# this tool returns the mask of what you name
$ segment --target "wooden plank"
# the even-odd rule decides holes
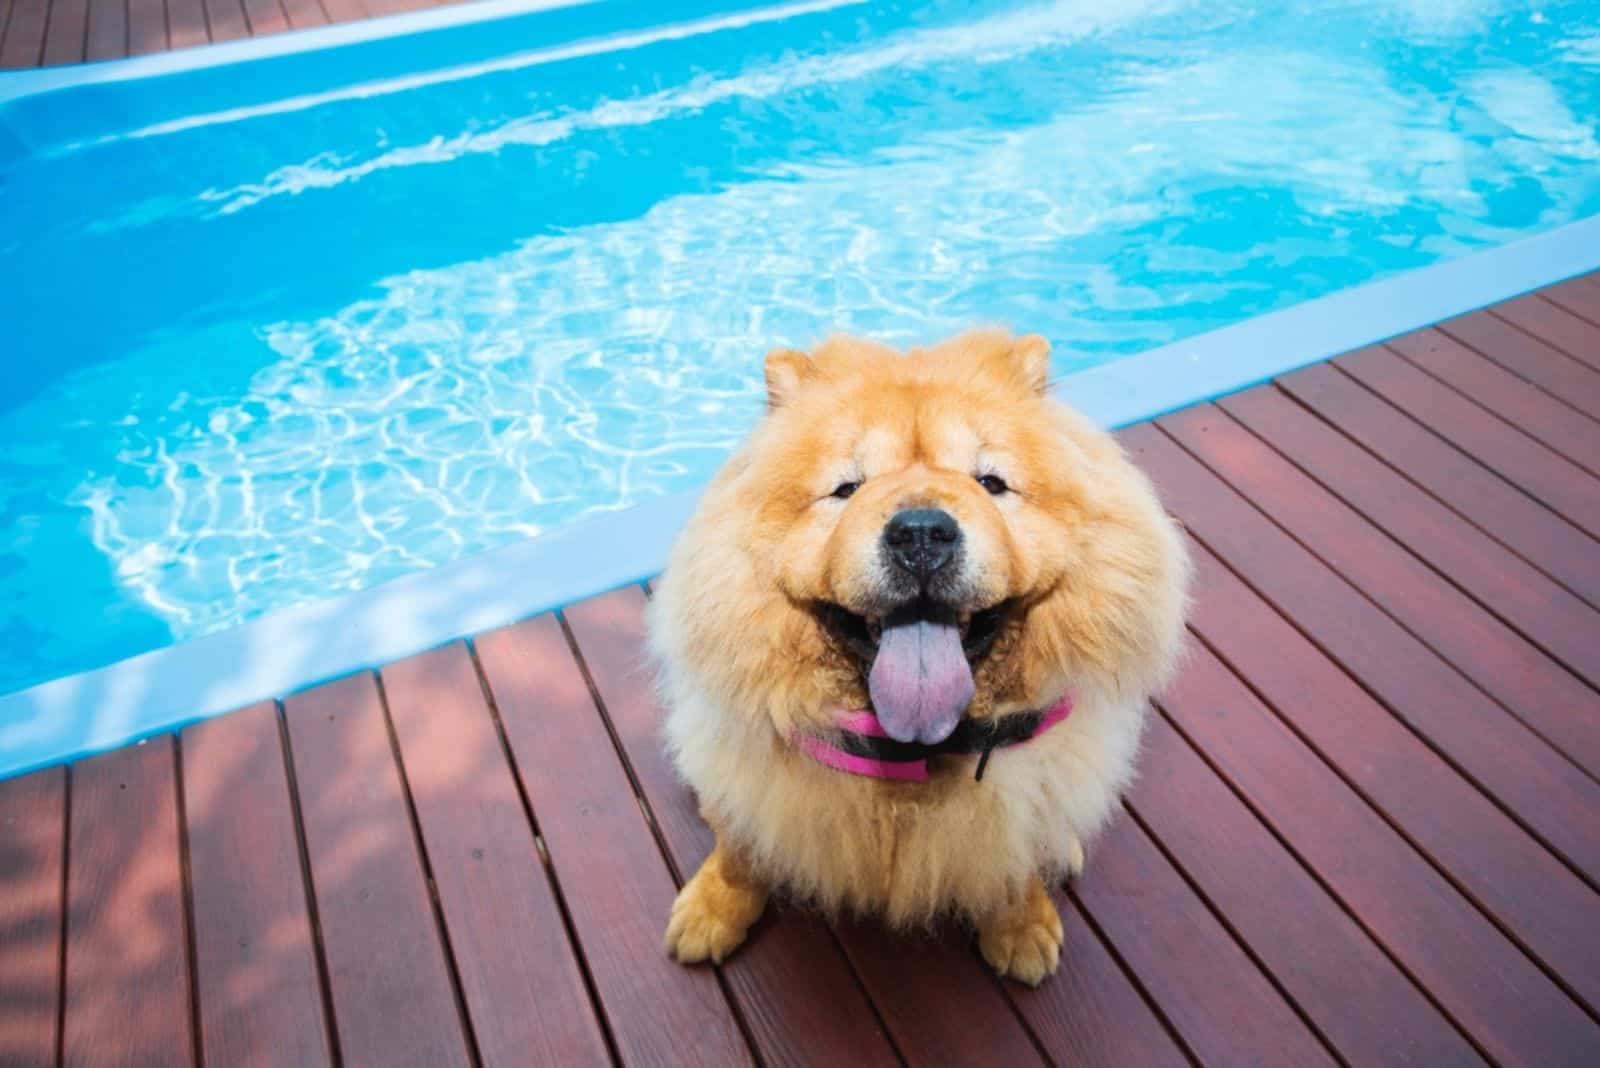
[[[55,1064],[59,1004],[66,817],[66,771],[59,767],[0,782],[0,1007],[0,1064],[25,1068]]]
[[[51,0],[42,56],[42,65],[48,66],[75,63],[83,61],[87,29],[89,0]]]
[[[1326,423],[1298,405],[1284,391],[1268,386],[1220,400],[1218,406],[1330,491],[1533,644],[1567,668],[1517,677],[1528,702],[1519,707],[1547,739],[1594,773],[1600,774],[1600,694],[1592,688],[1600,679],[1600,613],[1475,528],[1334,429],[1342,423],[1336,403]],[[1326,365],[1315,365],[1283,382],[1286,390],[1296,383],[1320,383],[1359,394],[1360,387]],[[1600,565],[1599,545],[1592,560]]]
[[[1077,897],[1202,1064],[1314,1065],[1335,1063],[1327,1050],[1184,881],[1134,820],[1118,817],[1098,843],[1076,888]]]
[[[179,812],[174,739],[163,736],[75,764],[71,771],[64,1021],[62,1063],[68,1066],[193,1064],[195,1040],[180,848]]]
[[[1554,348],[1523,333],[1505,321],[1481,311],[1437,324],[1438,329],[1491,359],[1560,400],[1591,416],[1600,416],[1600,373]]]
[[[871,1007],[876,1004],[900,1052],[913,1059],[963,1048],[971,1039],[964,1018],[931,1011],[953,989],[961,989],[966,1003],[990,1021],[985,1038],[997,1050],[1006,1049],[1021,1057],[1036,1056],[1029,1037],[976,956],[952,940],[908,940],[903,952],[918,954],[928,967],[904,967],[893,983],[883,984],[877,963],[888,950],[869,923],[845,925],[836,944],[820,924],[808,931],[792,930],[792,915],[783,914],[724,967],[751,1020],[770,1027],[757,1037],[763,1053],[777,1055],[821,1024],[798,1015],[822,1007],[815,999],[820,990],[828,990],[829,1051],[812,1050],[828,1062],[857,1050],[889,1051]],[[691,875],[710,850],[713,838],[701,819],[691,791],[681,782],[667,757],[659,733],[662,713],[654,697],[644,643],[644,591],[627,587],[568,608],[564,612],[606,712],[683,876]],[[790,989],[795,977],[779,971],[780,938],[783,952],[795,952],[801,940],[811,961],[807,996]],[[864,996],[851,975],[852,965],[867,989]]]
[[[1600,766],[1600,697],[1593,689],[1432,571],[1358,512],[1334,498],[1279,454],[1213,405],[1199,405],[1158,421],[1159,426],[1373,601],[1545,739],[1585,767]],[[1439,523],[1425,529],[1418,516],[1420,495],[1397,477],[1379,493],[1389,496],[1385,522],[1404,527],[1400,538],[1443,538]],[[1262,416],[1278,397],[1277,413],[1289,419],[1297,410],[1269,385],[1232,402]],[[1332,449],[1338,437],[1330,431],[1318,444]],[[1381,465],[1359,471],[1361,477],[1376,478]],[[1419,543],[1418,551],[1438,555],[1443,549]],[[1310,449],[1300,448],[1296,455],[1313,463]],[[1376,510],[1385,509],[1385,502],[1362,499]],[[1312,420],[1306,416],[1297,429],[1309,429]],[[1351,448],[1349,463],[1364,455]],[[1581,662],[1592,653],[1575,652]]]
[[[1483,356],[1435,330],[1425,330],[1391,341],[1384,350],[1402,353],[1405,359],[1519,430],[1593,474],[1600,473],[1600,423],[1563,404]]]
[[[1405,722],[1593,882],[1600,881],[1600,824],[1586,815],[1600,809],[1600,784],[1534,736],[1458,673],[1156,428],[1144,425],[1121,431],[1120,438],[1161,488],[1164,501],[1199,539]]]
[[[169,47],[174,49],[195,46],[207,43],[210,39],[203,0],[165,0],[168,31]]]
[[[250,36],[250,29],[245,17],[241,0],[202,0],[211,42],[217,43],[244,38]]]
[[[257,36],[284,31],[291,28],[285,10],[278,0],[242,0],[243,11],[251,34]]]
[[[863,984],[869,989],[904,1058],[911,1064],[964,1064],[1043,1065],[1043,1059],[994,980],[985,974],[965,936],[946,929],[935,934],[895,934],[873,919],[846,918],[837,924],[840,940]],[[816,1064],[852,1063],[816,1058]]]
[[[164,0],[127,0],[128,14],[128,55],[142,55],[165,51],[168,47],[167,20]]]
[[[1334,360],[1334,365],[1391,402],[1484,466],[1593,537],[1600,531],[1600,506],[1594,499],[1600,484],[1589,472],[1498,419],[1485,419],[1482,409],[1385,350],[1364,349]],[[1410,358],[1415,342],[1403,337],[1394,342],[1395,351]]]
[[[297,833],[285,766],[276,705],[266,702],[186,728],[182,735],[185,821],[189,859],[202,1062],[213,1065],[281,1065],[285,1068],[331,1064],[332,1054]]]
[[[357,20],[369,17],[370,13],[364,0],[320,0],[330,23],[336,23]]]
[[[1587,602],[1600,607],[1600,570],[1593,566],[1599,543],[1403,412],[1397,405],[1412,399],[1407,387],[1423,377],[1394,354],[1383,350],[1363,350],[1335,360],[1332,366],[1360,377],[1360,381],[1395,398],[1394,405],[1369,389],[1338,390],[1338,429],[1486,532]],[[1334,379],[1300,379],[1292,374],[1280,380],[1281,387],[1318,412],[1326,394],[1311,385],[1339,385]],[[1482,420],[1482,413],[1468,408],[1457,415]]]
[[[1570,280],[1564,283],[1541,290],[1537,296],[1556,305],[1570,314],[1578,317],[1592,325],[1600,326],[1600,281],[1592,274]]]
[[[1421,1064],[1480,1064],[1478,1055],[1457,1030],[1227,787],[1163,718],[1153,719],[1141,755],[1141,777],[1128,803],[1172,858],[1348,1064],[1370,1064],[1391,1060]],[[1226,716],[1236,746],[1265,754],[1296,743],[1262,709],[1240,716],[1236,708],[1212,705],[1202,712]],[[1286,762],[1328,776],[1307,753],[1295,752]],[[1221,667],[1199,650],[1200,673]],[[1372,819],[1364,829],[1388,838],[1392,833]],[[1174,701],[1186,700],[1191,691],[1181,680]],[[1364,853],[1372,846],[1353,840],[1345,846]],[[1336,786],[1329,792],[1347,801]]]
[[[128,29],[127,0],[89,0],[89,4],[85,52],[86,60],[96,60],[118,58],[127,55]]]
[[[1262,816],[1480,1045],[1500,1065],[1584,1064],[1600,1047],[1600,1027],[1528,959],[1294,737],[1213,655],[1198,650],[1165,704],[1172,717]]]
[[[692,865],[681,872],[686,878],[713,846],[713,836],[702,820],[691,795],[669,760],[661,734],[662,713],[653,694],[654,677],[645,647],[644,610],[646,599],[642,587],[628,586],[568,607],[563,613],[585,662],[608,721],[622,743],[632,772],[646,798],[651,801],[654,819],[674,851],[693,858]]]
[[[12,0],[13,5],[3,41],[0,45],[0,68],[29,68],[38,66],[41,61],[50,8],[50,0]]]
[[[374,676],[362,672],[287,698],[285,715],[311,879],[321,931],[339,1050],[346,1064],[380,1064],[468,1065],[471,1060],[453,985]]]
[[[556,618],[548,615],[478,637],[476,650],[554,870],[620,1056],[625,1062],[747,1064],[751,1056],[713,970],[681,968],[662,952],[662,937],[675,886]]]
[[[1490,313],[1509,322],[1525,332],[1595,370],[1600,370],[1600,328],[1551,301],[1542,299],[1536,295],[1529,295],[1489,308]]]
[[[319,0],[283,0],[282,5],[290,28],[298,29],[327,24],[329,19]]]
[[[1591,1008],[1600,1008],[1600,929],[1587,918],[1596,905],[1595,891],[1553,856],[1394,717],[1206,549],[1194,546],[1196,571],[1191,625],[1198,635],[1358,792],[1502,927],[1567,982]]]
[[[1077,902],[1061,890],[1051,893],[1065,928],[1058,974],[1036,989],[1009,984],[1007,993],[1049,1057],[1058,1064],[1107,1068],[1177,1066],[1189,1064],[1186,1054],[1090,926]]]
[[[381,675],[408,785],[427,852],[481,1061],[487,1065],[604,1063],[608,1058],[606,1043],[549,879],[540,861],[535,838],[467,647],[458,642],[385,667]]]

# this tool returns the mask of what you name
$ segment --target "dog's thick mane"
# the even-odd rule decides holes
[[[650,631],[661,674],[669,746],[711,823],[745,850],[762,876],[825,908],[873,910],[900,924],[921,922],[948,910],[976,917],[1017,895],[1030,877],[1066,872],[1078,845],[1097,832],[1129,781],[1148,697],[1174,668],[1180,646],[1187,568],[1180,533],[1112,438],[1041,393],[1037,362],[998,355],[1000,335],[990,334],[906,358],[869,344],[850,359],[852,341],[837,338],[775,388],[777,406],[713,482],[677,543],[652,601]],[[951,376],[980,404],[1030,420],[1042,444],[1028,462],[1070,464],[1055,531],[1071,545],[1072,569],[1028,595],[1025,609],[977,670],[972,716],[1043,707],[1070,691],[1078,704],[1071,718],[1047,736],[997,757],[981,784],[968,772],[936,775],[926,784],[896,784],[854,778],[810,762],[787,742],[795,731],[867,702],[861,672],[831,641],[808,606],[783,587],[772,551],[774,472],[763,469],[804,418],[818,418],[857,388]],[[808,387],[827,393],[826,403],[805,408]]]

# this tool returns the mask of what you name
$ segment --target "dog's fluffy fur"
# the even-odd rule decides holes
[[[810,354],[780,349],[767,357],[769,413],[713,482],[675,547],[651,606],[651,642],[662,669],[670,750],[717,835],[717,848],[674,905],[666,945],[680,960],[720,959],[739,945],[772,886],[829,910],[869,911],[900,927],[952,913],[975,922],[984,954],[999,971],[1033,983],[1054,970],[1062,929],[1045,887],[1082,866],[1084,847],[1107,819],[1129,782],[1149,697],[1172,670],[1180,647],[1188,566],[1180,533],[1112,438],[1047,395],[1048,348],[1042,339],[980,330],[906,355],[866,341],[835,337]],[[1076,702],[1070,718],[1027,744],[996,750],[979,782],[970,756],[935,757],[924,784],[859,777],[814,763],[791,743],[798,732],[826,730],[840,711],[868,707],[864,667],[825,624],[818,608],[830,604],[870,617],[883,581],[880,540],[888,517],[907,507],[940,507],[959,520],[965,541],[963,611],[1011,605],[995,645],[974,667],[976,694],[965,715],[979,718],[1048,707],[1066,694]],[[996,496],[976,479],[1001,476],[1009,488]],[[856,480],[861,487],[846,500],[832,495],[835,486]]]

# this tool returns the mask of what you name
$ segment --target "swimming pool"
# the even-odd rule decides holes
[[[1246,3],[904,4],[821,0],[778,7],[731,3],[567,5],[444,38],[442,29],[361,46],[6,97],[0,82],[0,319],[6,326],[0,426],[0,693],[450,561],[699,484],[758,413],[760,354],[840,327],[908,343],[987,319],[1048,335],[1062,376],[1353,285],[1445,260],[1600,213],[1600,11],[1593,5],[1356,0],[1299,5],[1293,15]]]

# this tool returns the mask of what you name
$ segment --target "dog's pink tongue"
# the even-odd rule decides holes
[[[870,696],[878,718],[885,731],[897,741],[930,744],[944,740],[954,730],[974,694],[974,681],[963,649],[958,627],[948,624],[919,621],[884,627],[868,679]]]

